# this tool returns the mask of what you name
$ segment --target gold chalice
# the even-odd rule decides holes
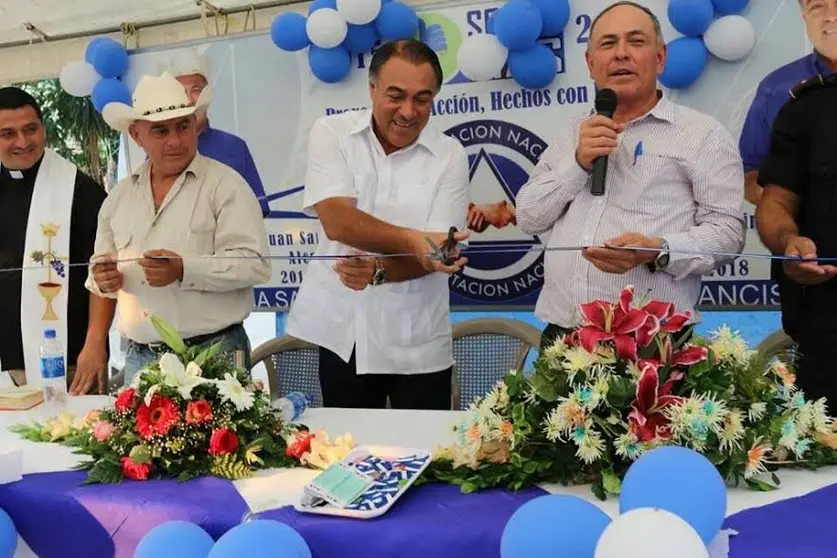
[[[38,288],[39,292],[46,302],[46,308],[41,320],[46,321],[54,321],[58,319],[52,304],[54,299],[60,292],[63,286],[59,283],[49,282],[44,282],[38,283]]]

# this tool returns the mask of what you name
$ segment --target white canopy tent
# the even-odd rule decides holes
[[[65,63],[82,58],[87,44],[92,37],[106,35],[125,44],[129,49],[144,48],[175,44],[214,36],[267,31],[277,14],[288,9],[306,13],[310,2],[294,0],[255,1],[239,0],[0,0],[0,84],[8,84],[57,76]],[[405,0],[414,5],[437,3],[432,0]]]

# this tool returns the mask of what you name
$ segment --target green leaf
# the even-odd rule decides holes
[[[152,324],[163,342],[176,353],[183,355],[186,353],[187,348],[182,338],[174,328],[155,315],[151,315],[149,318]]]
[[[193,360],[198,366],[203,367],[207,361],[214,357],[220,349],[222,343],[218,342],[211,345],[207,348],[201,351]]]
[[[121,465],[110,460],[102,459],[97,462],[89,471],[87,476],[83,484],[94,484],[98,483],[107,484],[112,484],[121,483],[123,479],[123,475]]]
[[[529,380],[536,394],[542,399],[547,402],[553,402],[557,400],[559,396],[559,392],[556,386],[544,376],[539,374],[535,374]]]
[[[152,457],[151,453],[151,449],[147,446],[143,445],[137,445],[132,448],[129,454],[132,461],[137,464],[141,464],[150,462]]]
[[[621,481],[612,469],[603,469],[601,472],[603,490],[608,494],[618,495],[621,491]]]
[[[518,453],[513,453],[511,456],[510,461],[513,466],[520,468],[522,465],[522,458],[520,454]]]
[[[464,493],[472,493],[477,491],[478,487],[475,483],[471,482],[465,482],[461,484],[461,492]]]
[[[528,474],[532,474],[536,472],[538,468],[538,463],[534,461],[527,461],[523,466],[523,471]]]
[[[777,476],[775,472],[773,473],[771,473],[771,478],[774,484],[778,486],[777,487],[781,484],[780,478]]]
[[[754,490],[764,492],[768,492],[773,491],[779,488],[770,484],[766,482],[755,479],[745,479],[749,487]]]
[[[525,408],[523,403],[518,403],[513,406],[512,412],[512,422],[519,424],[525,422]]]
[[[593,493],[598,499],[603,501],[607,500],[607,494],[602,484],[601,478],[594,483],[591,488]]]

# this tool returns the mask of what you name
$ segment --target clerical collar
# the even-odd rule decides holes
[[[43,156],[37,163],[28,169],[20,170],[14,170],[2,167],[2,175],[8,175],[11,180],[25,180],[33,183],[37,176],[40,166],[43,160]]]

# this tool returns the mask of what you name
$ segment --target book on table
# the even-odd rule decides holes
[[[0,410],[13,410],[17,411],[30,409],[43,402],[43,393],[41,389],[22,386],[20,387],[8,387],[0,388]]]

